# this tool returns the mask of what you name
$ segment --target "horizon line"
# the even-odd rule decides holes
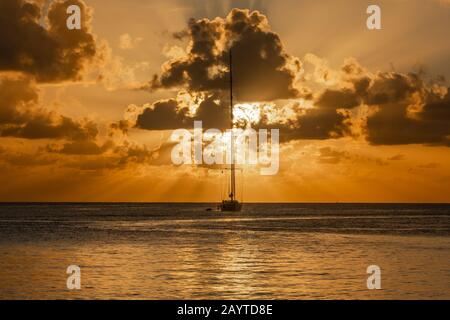
[[[131,201],[0,201],[0,205],[13,204],[203,204],[208,205],[220,203],[213,201],[210,202],[198,201]],[[393,204],[391,205],[399,204],[418,205],[422,204],[445,205],[450,205],[450,202],[342,202],[338,201],[334,202],[308,201],[300,201],[276,202],[262,202],[251,201],[247,202],[242,203],[245,204],[289,204],[381,204],[379,205],[388,204]]]

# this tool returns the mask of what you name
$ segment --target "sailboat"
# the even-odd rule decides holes
[[[229,57],[230,63],[229,67],[230,73],[230,121],[231,135],[230,133],[231,141],[231,151],[230,182],[230,186],[229,190],[228,199],[223,200],[219,207],[222,212],[240,212],[242,208],[242,204],[237,200],[236,185],[236,176],[235,153],[235,145],[233,127],[234,122],[233,107],[233,85],[232,62],[232,52],[230,47]]]

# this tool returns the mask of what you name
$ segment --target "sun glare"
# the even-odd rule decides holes
[[[244,104],[236,104],[234,107],[233,112],[235,123],[239,123],[254,124],[259,122],[261,118],[261,104],[257,103],[246,103]]]

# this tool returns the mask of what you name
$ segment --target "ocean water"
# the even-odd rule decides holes
[[[450,299],[450,205],[376,204],[246,204],[242,213],[206,212],[211,204],[150,204],[131,203],[123,204],[0,204],[0,299]],[[81,269],[81,290],[69,291],[66,286],[67,277],[66,270],[69,265],[78,265]],[[366,271],[369,265],[378,265],[381,269],[381,290],[368,290],[366,284],[368,275]]]

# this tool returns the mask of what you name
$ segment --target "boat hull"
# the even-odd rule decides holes
[[[220,210],[223,212],[240,212],[242,209],[242,205],[240,202],[236,201],[223,201],[220,206]]]

